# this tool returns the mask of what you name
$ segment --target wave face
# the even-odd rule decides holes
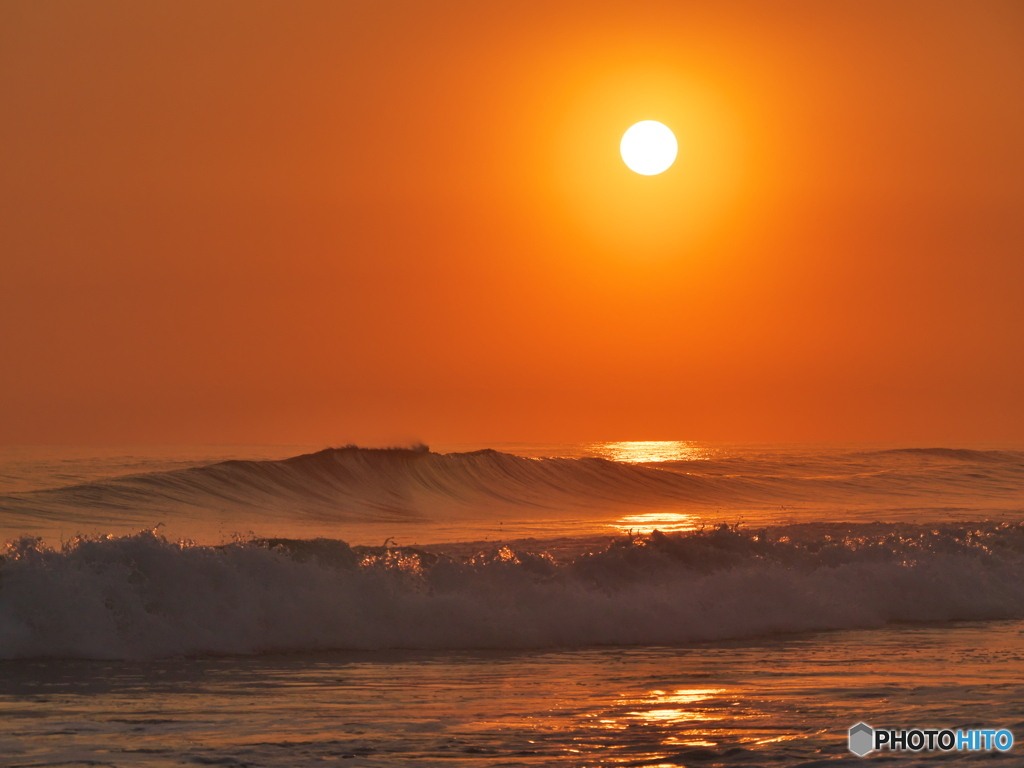
[[[720,482],[646,467],[618,463],[598,458],[564,459],[531,459],[490,450],[451,454],[435,454],[426,449],[367,449],[348,447],[272,461],[228,461],[202,467],[116,478],[69,487],[6,495],[0,503],[0,510],[39,512],[49,508],[73,508],[118,514],[175,508],[214,509],[240,509],[252,514],[286,508],[302,516],[325,519],[401,520],[436,511],[486,506],[550,509],[586,505],[610,506],[684,499],[709,502],[721,497]]]
[[[271,520],[274,532],[288,531],[281,523],[413,523],[425,520],[518,517],[607,518],[630,508],[776,509],[804,505],[841,513],[872,505],[880,514],[846,517],[850,519],[950,519],[933,510],[969,510],[971,519],[982,519],[994,511],[1014,512],[1024,508],[1024,452],[932,448],[864,452],[766,451],[717,455],[708,460],[629,463],[597,458],[529,458],[491,450],[445,454],[419,449],[363,449],[352,447],[326,450],[282,460],[228,461],[199,467],[127,476],[58,488],[0,495],[0,514],[33,534],[40,523],[57,521],[109,531],[120,525],[136,530],[175,516],[194,523],[212,517],[265,529]],[[901,507],[912,511],[902,516],[893,512]]]
[[[466,558],[412,549],[352,547],[337,540],[257,540],[216,547],[172,543],[149,532],[121,538],[78,539],[55,551],[28,537],[9,545],[0,567],[0,657],[148,658],[186,654],[244,654],[274,651],[407,648],[446,649],[563,647],[608,644],[665,644],[811,630],[872,627],[892,622],[1024,618],[1024,525],[990,524],[972,526],[798,525],[747,533],[724,527],[686,534],[656,534],[620,540],[561,560],[541,551],[504,547]]]

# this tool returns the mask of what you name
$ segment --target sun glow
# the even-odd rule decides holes
[[[620,153],[626,165],[637,174],[652,176],[662,173],[672,166],[678,154],[678,145],[675,135],[666,125],[657,121],[645,120],[632,125],[624,134],[620,143]]]
[[[572,231],[584,236],[593,253],[614,257],[610,264],[618,264],[624,256],[631,263],[650,259],[652,264],[665,258],[697,265],[704,245],[719,242],[718,237],[732,238],[743,230],[726,226],[738,212],[749,166],[741,163],[747,124],[742,119],[732,92],[722,83],[692,79],[676,71],[650,66],[598,70],[566,88],[551,132],[549,176],[558,197],[552,210],[559,212],[558,226],[572,226]],[[624,133],[636,123],[639,135],[646,121],[638,123],[638,117],[655,116],[671,139],[670,153],[675,161],[653,176],[631,169],[632,154],[622,155]],[[635,134],[630,133],[625,147],[630,147]]]

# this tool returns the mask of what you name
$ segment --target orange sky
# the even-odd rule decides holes
[[[223,442],[361,443],[621,439],[974,441],[1024,439],[1024,263],[1024,3],[1009,2],[548,2],[11,1],[0,12],[0,443]],[[680,140],[680,160],[663,176],[642,177],[625,169],[616,151],[622,131],[642,118],[667,122]]]

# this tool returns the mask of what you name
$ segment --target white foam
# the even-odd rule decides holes
[[[883,532],[785,542],[769,536],[743,535],[724,530],[686,536],[653,536],[560,563],[541,555],[517,554],[508,549],[463,562],[395,550],[360,555],[339,542],[299,543],[273,549],[250,542],[218,548],[171,543],[148,532],[129,537],[78,541],[57,552],[26,539],[12,546],[0,569],[0,657],[146,658],[186,654],[256,653],[277,650],[417,648],[513,648],[607,644],[664,644],[800,631],[879,626],[888,622],[973,620],[1024,617],[1024,548],[1021,527],[1004,525],[973,533],[957,529]]]

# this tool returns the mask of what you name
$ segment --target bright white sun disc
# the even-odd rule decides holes
[[[677,141],[672,131],[665,125],[657,121],[645,120],[632,125],[624,134],[620,143],[620,153],[625,164],[636,173],[644,175],[657,175],[668,169],[675,161],[678,150]]]

